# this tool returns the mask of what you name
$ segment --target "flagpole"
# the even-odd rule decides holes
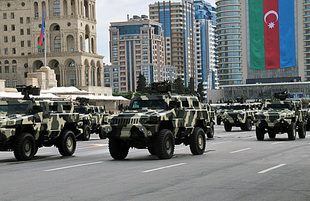
[[[44,36],[44,66],[46,66],[46,41],[47,43],[46,36],[46,32],[45,34],[46,30],[45,29]]]

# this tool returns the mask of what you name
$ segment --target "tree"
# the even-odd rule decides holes
[[[146,90],[146,80],[145,76],[140,73],[139,78],[138,76],[137,87],[136,91],[142,93],[144,93]]]
[[[191,94],[195,94],[194,78],[192,77],[191,76],[189,83],[189,88],[188,86],[189,90],[190,95]]]

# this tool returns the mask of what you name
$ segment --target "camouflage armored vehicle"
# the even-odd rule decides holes
[[[279,100],[274,101],[269,101],[264,103],[264,107],[262,111],[256,113],[255,118],[256,134],[257,140],[263,140],[266,133],[268,132],[269,138],[273,139],[278,134],[288,133],[288,140],[295,140],[296,136],[296,129],[298,132],[299,138],[306,138],[306,110],[302,110],[302,106],[301,102],[297,101]]]
[[[152,155],[157,155],[159,159],[169,159],[173,156],[175,144],[181,144],[190,145],[190,149],[193,155],[203,155],[206,145],[206,135],[211,138],[214,136],[214,122],[211,118],[211,111],[206,107],[201,104],[197,97],[193,96],[170,95],[168,92],[168,95],[151,95],[132,98],[129,106],[129,110],[123,112],[117,115],[112,115],[109,120],[111,132],[107,133],[109,140],[109,150],[112,157],[117,160],[121,160],[127,157],[130,146],[141,150],[147,148]],[[153,83],[152,87],[155,91],[166,93],[171,90],[171,85],[160,83]]]
[[[101,128],[101,124],[103,124],[104,117],[107,115],[103,106],[94,106],[88,105],[89,101],[89,99],[83,98],[79,98],[75,99],[79,102],[79,105],[75,105],[74,108],[74,112],[80,113],[79,114],[79,121],[78,125],[83,131],[82,136],[81,134],[79,138],[83,140],[83,141],[87,141],[90,139],[90,135],[93,133],[99,134],[100,139],[101,138],[102,139],[106,138],[104,136],[103,129]]]
[[[34,100],[29,98],[29,94],[38,95],[40,91],[39,88],[20,86],[16,89],[26,96],[23,100],[0,101],[0,151],[14,151],[15,158],[18,160],[31,160],[39,148],[45,146],[51,146],[55,145],[58,149],[61,155],[66,156],[70,156],[74,154],[76,147],[76,137],[80,132],[77,126],[77,124],[79,117],[77,113],[73,113],[73,102],[67,101]]]
[[[233,126],[239,127],[244,131],[248,131],[252,130],[252,125],[254,120],[255,114],[257,111],[254,107],[254,106],[248,103],[238,104],[240,103],[233,103],[235,104],[228,105],[226,110],[222,116],[223,116],[224,127],[225,131],[231,131]]]
[[[228,107],[226,104],[224,105],[217,106],[215,107],[216,111],[216,121],[217,125],[221,125],[222,119],[223,121],[223,116]]]

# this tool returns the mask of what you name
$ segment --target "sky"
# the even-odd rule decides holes
[[[159,1],[153,0],[113,0],[115,1],[107,0],[96,0],[97,30],[97,50],[98,54],[104,56],[103,62],[110,65],[109,52],[109,30],[110,22],[118,22],[127,20],[127,14],[129,14],[130,19],[134,14],[139,16],[143,15],[149,15],[148,10],[148,5]],[[211,5],[215,6],[215,0],[207,0],[205,1],[211,3]],[[172,0],[172,2],[179,2],[182,0]]]

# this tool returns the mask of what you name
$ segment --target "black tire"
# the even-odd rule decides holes
[[[295,140],[296,138],[296,124],[297,123],[293,122],[289,125],[288,134],[288,139],[291,140]]]
[[[277,133],[275,133],[277,132],[272,129],[268,129],[268,134],[270,139],[274,139],[275,138]]]
[[[151,155],[156,155],[156,147],[154,145],[150,145],[149,147],[148,145],[148,150]]]
[[[301,122],[299,125],[298,134],[299,138],[304,139],[306,136],[306,123],[305,122]]]
[[[227,121],[225,122],[224,123],[224,128],[226,132],[230,132],[232,129],[232,125]]]
[[[210,126],[210,130],[207,134],[207,137],[211,139],[213,139],[214,135],[214,125],[212,122]]]
[[[106,139],[106,134],[102,126],[100,126],[99,129],[99,138],[102,139]]]
[[[21,134],[16,136],[15,143],[14,151],[14,155],[17,160],[22,161],[31,160],[35,154],[36,150],[36,145],[34,137],[29,133],[21,133]]]
[[[91,129],[89,125],[84,125],[83,128],[83,134],[81,135],[81,139],[84,141],[88,141],[90,138],[91,133]]]
[[[263,128],[257,127],[256,128],[256,134],[257,140],[261,141],[264,140],[265,130]]]
[[[193,155],[202,155],[204,153],[206,145],[206,142],[205,133],[203,129],[199,127],[196,127],[193,132],[190,136],[190,149]]]
[[[217,125],[221,125],[221,117],[218,117],[217,115]]]
[[[63,156],[72,156],[74,153],[76,149],[76,138],[73,132],[74,131],[68,130],[64,130],[59,137],[57,146],[58,146],[59,153]]]
[[[245,127],[245,131],[251,131],[252,129],[252,120],[248,118],[249,119],[246,119]]]
[[[166,129],[161,129],[157,137],[155,146],[156,154],[157,155],[159,159],[171,159],[174,153],[174,149],[175,143],[173,134],[170,130]]]
[[[130,148],[125,141],[119,139],[111,138],[109,140],[109,150],[111,157],[115,159],[116,160],[124,160],[127,156]]]

